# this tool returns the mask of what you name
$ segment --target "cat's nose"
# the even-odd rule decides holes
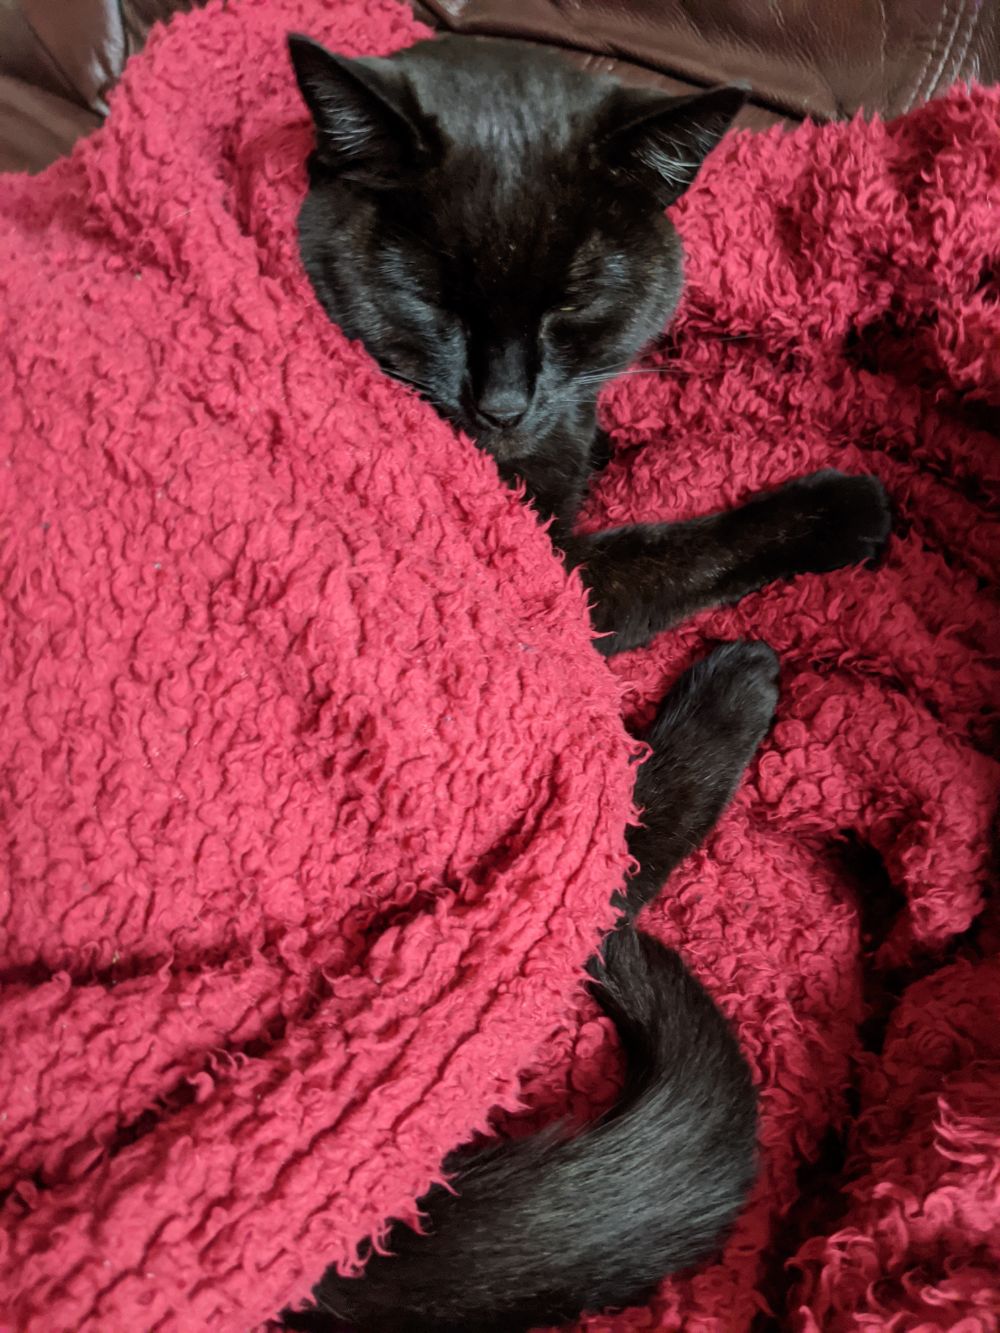
[[[529,400],[526,394],[519,390],[509,388],[484,395],[479,401],[476,406],[478,416],[488,425],[502,429],[509,429],[518,423],[526,412]]]

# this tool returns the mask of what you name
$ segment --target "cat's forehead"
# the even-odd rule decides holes
[[[524,52],[523,45],[496,41],[456,44],[461,59],[451,64],[448,40],[413,48],[418,75],[410,74],[422,115],[434,126],[442,154],[424,183],[426,219],[437,237],[458,254],[488,248],[498,271],[528,271],[569,260],[582,248],[587,248],[593,220],[600,214],[607,182],[596,169],[591,149],[595,123],[606,95],[602,85],[555,57]]]
[[[609,268],[625,261],[604,232],[597,228],[587,209],[568,191],[558,188],[519,190],[516,181],[481,178],[474,184],[464,183],[459,175],[443,172],[441,181],[432,183],[427,217],[428,239],[437,250],[443,275],[467,293],[477,293],[487,304],[512,302],[527,310],[535,300],[544,305],[569,284],[585,287],[607,275]]]
[[[433,124],[442,141],[453,150],[527,157],[541,154],[562,155],[586,137],[600,108],[615,87],[611,82],[574,68],[568,61],[551,52],[526,48],[524,43],[492,38],[444,38],[412,46],[394,58],[406,75],[421,115]]]

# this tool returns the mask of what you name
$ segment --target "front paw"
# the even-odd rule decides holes
[[[826,572],[849,565],[874,562],[883,551],[891,530],[891,510],[888,496],[882,484],[874,477],[849,475],[833,470],[825,470],[791,482],[774,494],[775,498],[790,506],[787,551],[791,566],[787,573]]]

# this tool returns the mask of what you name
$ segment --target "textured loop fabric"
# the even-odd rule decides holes
[[[306,1288],[330,1258],[352,1259],[358,1242],[429,1187],[444,1154],[500,1103],[517,1105],[517,1074],[579,993],[580,967],[611,918],[610,895],[623,875],[633,772],[616,683],[592,647],[582,584],[566,575],[532,514],[498,483],[493,464],[379,372],[319,311],[296,256],[295,223],[311,136],[283,48],[286,31],[317,26],[312,6],[218,7],[154,42],[125,78],[108,127],[45,177],[1,182],[3,647],[0,752],[4,828],[0,1021],[1,1322],[34,1329],[248,1329]],[[391,50],[420,31],[400,6],[343,5],[323,16],[323,36],[345,51]]]
[[[588,525],[695,515],[819,466],[878,473],[897,503],[897,531],[880,570],[848,570],[769,589],[607,666],[590,647],[581,585],[563,574],[542,531],[481,455],[327,324],[303,278],[293,240],[309,134],[282,45],[286,30],[305,29],[347,54],[387,52],[419,35],[412,18],[388,0],[246,0],[179,19],[130,65],[105,128],[42,177],[0,181],[0,579],[0,780],[4,835],[0,905],[0,1323],[26,1330],[248,1330],[306,1291],[329,1259],[348,1265],[389,1216],[408,1216],[448,1150],[484,1125],[491,1106],[536,1117],[599,1111],[613,1094],[617,1058],[604,1024],[580,997],[578,977],[623,869],[632,748],[620,721],[641,722],[677,673],[718,637],[762,636],[782,654],[780,718],[733,809],[646,919],[684,954],[734,1018],[763,1091],[763,1179],[721,1260],[664,1287],[647,1308],[589,1320],[590,1329],[746,1330],[762,1308],[804,1329],[994,1328],[1000,1281],[998,972],[979,915],[998,771],[987,753],[995,706],[996,414],[1000,401],[1000,96],[960,91],[889,126],[856,124],[727,140],[677,213],[690,255],[686,304],[650,375],[623,377],[602,407],[618,451],[587,512]]]
[[[1000,552],[1000,91],[958,91],[899,120],[727,138],[676,212],[689,255],[687,299],[651,374],[625,377],[607,391],[604,415],[619,450],[591,506],[587,526],[693,515],[794,475],[829,465],[880,476],[895,503],[895,532],[880,570],[853,569],[770,588],[613,663],[636,715],[645,716],[670,680],[713,639],[759,635],[779,651],[783,691],[776,727],[736,803],[702,853],[680,868],[645,923],[686,956],[734,1016],[763,1088],[763,1179],[720,1264],[666,1287],[648,1309],[588,1322],[588,1329],[748,1330],[757,1312],[809,1333],[950,1329],[995,1333],[1000,1302],[1000,985],[997,919],[982,918],[1000,776],[995,758],[1000,640],[995,591]],[[573,1068],[570,1105],[584,1109],[606,1084],[607,1058],[591,1057],[584,1077],[574,1069],[568,1044],[593,1048],[595,1024],[557,1040],[528,1091],[552,1113],[566,1101],[547,1070]]]

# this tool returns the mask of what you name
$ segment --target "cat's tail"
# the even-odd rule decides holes
[[[455,1192],[438,1186],[420,1201],[428,1222],[423,1235],[399,1224],[392,1228],[384,1254],[372,1254],[362,1279],[343,1278],[331,1267],[313,1292],[319,1308],[283,1316],[288,1328],[389,1333],[515,1333],[576,1318],[583,1311],[640,1302],[662,1277],[711,1253],[739,1211],[755,1174],[756,1103],[749,1072],[723,1015],[676,954],[634,927],[634,917],[655,895],[674,866],[702,840],[722,811],[770,722],[777,697],[777,659],[764,644],[725,644],[685,674],[669,696],[647,737],[653,753],[639,771],[635,798],[645,811],[643,825],[630,830],[629,846],[640,867],[616,897],[623,919],[588,965],[593,993],[617,1027],[626,1064],[622,1091],[612,1111],[574,1137],[564,1126],[474,1152],[460,1150],[444,1163]]]
[[[330,1269],[314,1293],[320,1307],[303,1315],[285,1315],[290,1327],[417,1333],[512,1333],[577,1317],[581,1311],[640,1302],[663,1276],[712,1252],[741,1207],[755,1173],[755,1097],[747,1069],[725,1019],[676,954],[627,923],[608,938],[591,987],[620,1033],[626,1067],[622,1096],[609,1114],[574,1138],[552,1128],[529,1139],[502,1143],[477,1155],[458,1154],[449,1162],[456,1194],[437,1188],[423,1203],[433,1223],[425,1236],[396,1226],[389,1241],[393,1256],[372,1255],[363,1280],[344,1279]]]
[[[606,1120],[577,1140],[586,1152],[595,1149],[604,1163],[605,1215],[613,1228],[616,1197],[622,1213],[618,1224],[623,1250],[636,1256],[632,1274],[608,1273],[607,1282],[642,1288],[712,1252],[743,1205],[756,1173],[756,1096],[747,1064],[725,1017],[674,951],[627,923],[606,938],[602,958],[593,965],[592,992],[616,1026],[625,1059],[625,1078],[620,1100]],[[603,1298],[608,1305],[628,1298],[620,1293]]]

